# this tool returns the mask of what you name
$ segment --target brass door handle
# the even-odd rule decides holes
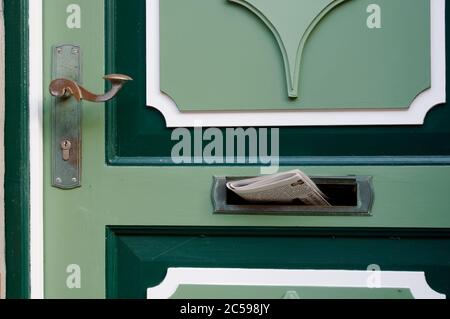
[[[76,44],[65,44],[61,45],[54,45],[52,49],[52,81],[49,86],[49,92],[53,97],[51,103],[51,130],[52,152],[51,174],[52,186],[65,190],[81,187],[82,171],[82,109],[81,104],[83,100],[94,102],[105,102],[115,97],[125,83],[132,80],[130,76],[119,74],[110,74],[103,78],[111,84],[111,89],[106,93],[97,95],[89,91],[80,85],[82,65],[82,48]]]
[[[112,88],[109,91],[102,95],[97,95],[87,90],[80,85],[74,81],[67,79],[62,78],[53,80],[50,84],[49,89],[51,95],[57,97],[61,98],[73,96],[77,101],[85,100],[93,102],[105,102],[110,100],[116,96],[116,95],[121,89],[125,83],[132,80],[132,78],[126,75],[120,74],[111,74],[104,76],[104,79],[108,81],[112,84]]]

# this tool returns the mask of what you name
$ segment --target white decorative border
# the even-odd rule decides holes
[[[30,151],[30,257],[30,297],[33,299],[40,299],[44,298],[44,247],[43,214],[43,103],[43,23],[42,0],[33,0],[29,2],[29,129]]]
[[[275,126],[317,126],[340,125],[412,125],[423,124],[427,113],[435,106],[446,101],[446,62],[445,29],[445,0],[431,0],[431,88],[419,94],[408,109],[361,110],[294,110],[272,111],[201,111],[181,112],[172,99],[160,91],[160,33],[159,0],[147,0],[147,104],[159,110],[163,115],[166,121],[167,127],[193,127],[198,126],[209,127],[262,126],[266,127]]]
[[[266,269],[186,268],[169,268],[167,275],[163,282],[158,286],[147,290],[147,299],[168,299],[175,293],[180,285],[250,286],[329,287],[354,288],[369,288],[368,282],[375,271],[320,270],[290,270]],[[415,299],[445,299],[445,295],[437,293],[428,285],[424,272],[380,271],[376,274],[380,279],[378,288],[409,289]]]

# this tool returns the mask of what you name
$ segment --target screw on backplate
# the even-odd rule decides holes
[[[60,54],[62,53],[62,48],[57,48],[57,53]]]
[[[72,51],[73,54],[78,54],[79,53],[79,49],[77,48],[73,48]]]
[[[72,182],[74,183],[78,182],[77,178],[72,178]]]
[[[61,182],[62,184],[62,179],[58,177],[55,179],[56,183],[60,184]]]

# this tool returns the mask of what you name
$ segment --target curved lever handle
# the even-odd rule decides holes
[[[85,89],[74,81],[67,79],[56,79],[51,82],[49,89],[51,95],[56,97],[63,98],[67,98],[71,96],[75,97],[77,101],[85,100],[95,102],[105,102],[110,100],[116,96],[126,82],[133,80],[131,77],[125,75],[119,74],[111,74],[104,76],[104,79],[108,81],[112,84],[112,88],[109,91],[102,95],[97,95]]]

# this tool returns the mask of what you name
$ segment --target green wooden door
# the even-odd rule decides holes
[[[440,40],[445,28],[442,19],[444,7],[441,0],[376,0],[321,1],[328,13],[317,8],[309,1],[281,1],[279,7],[263,7],[268,1],[239,1],[163,0],[156,11],[157,0],[43,0],[44,190],[44,289],[46,298],[146,297],[147,289],[161,284],[169,268],[366,271],[370,265],[377,265],[381,271],[424,274],[432,290],[446,295],[450,294],[450,258],[449,254],[450,202],[447,192],[450,182],[449,106],[441,101],[445,91],[445,73],[442,68],[442,46],[433,47],[430,42]],[[254,127],[258,135],[265,126],[272,141],[279,135],[279,164],[282,171],[299,168],[314,176],[340,176],[355,175],[372,177],[374,200],[370,216],[336,216],[264,214],[244,215],[215,214],[211,195],[214,176],[255,176],[261,173],[262,162],[228,160],[208,162],[206,157],[175,162],[172,155],[181,135],[192,136],[193,155],[196,135],[213,126],[226,139],[227,128],[234,123],[239,127]],[[53,101],[47,89],[52,79],[52,58],[54,45],[76,44],[82,49],[82,85],[95,92],[105,91],[103,74],[122,73],[134,78],[110,103],[83,102],[82,130],[83,138],[81,188],[65,190],[52,187],[51,108]],[[410,284],[373,292],[365,287],[347,290],[339,287],[294,287],[281,283],[267,290],[247,284],[246,297],[281,297],[285,296],[314,297],[411,297]],[[277,19],[292,6],[298,11],[302,4],[310,14],[307,27],[296,26],[295,36]],[[182,287],[174,297],[201,297],[206,295],[201,284]],[[216,287],[217,297],[240,297],[237,287]],[[292,46],[302,42],[301,60]],[[422,99],[421,93],[429,91],[436,94]],[[248,7],[267,13],[262,18]],[[284,26],[270,28],[273,19]],[[201,149],[209,143],[200,136]],[[154,52],[161,54],[155,66]],[[160,90],[155,90],[154,82],[160,82]],[[151,37],[159,34],[159,42]]]

